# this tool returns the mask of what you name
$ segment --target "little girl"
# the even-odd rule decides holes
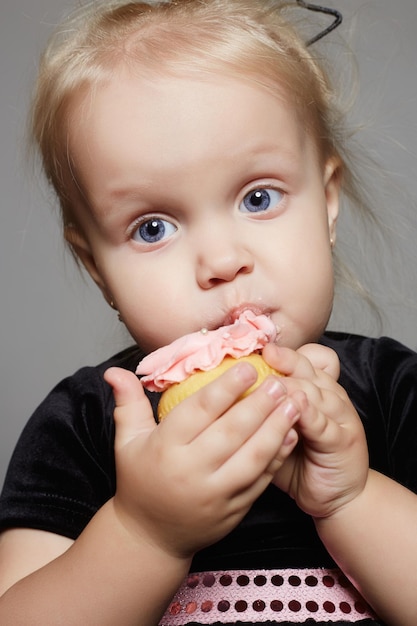
[[[42,61],[33,109],[33,131],[46,173],[61,202],[65,239],[129,331],[136,345],[98,366],[83,369],[59,384],[33,414],[13,454],[0,504],[0,624],[20,625],[130,625],[307,623],[416,625],[417,521],[416,355],[394,341],[325,332],[333,301],[333,253],[341,192],[352,193],[335,96],[314,51],[283,17],[289,3],[249,0],[168,0],[164,2],[119,2],[94,2],[56,35]],[[252,366],[240,362],[217,380],[182,402],[157,426],[153,416],[159,395],[144,391],[134,371],[141,356],[193,330],[218,328],[244,310],[266,315],[281,329],[276,343],[265,346],[263,358],[286,378],[269,377],[250,396],[237,400],[257,377]]]

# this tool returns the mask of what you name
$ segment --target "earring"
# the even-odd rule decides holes
[[[332,236],[330,239],[330,245],[331,249],[333,249],[335,245],[335,242]]]
[[[118,320],[121,322],[123,322],[123,320],[120,313],[118,312],[113,300],[111,300],[110,299],[109,304],[113,310],[117,311],[118,315]]]

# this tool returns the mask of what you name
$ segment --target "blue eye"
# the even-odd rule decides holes
[[[273,208],[282,200],[283,194],[277,190],[266,188],[258,188],[260,189],[255,189],[245,195],[244,199],[240,205],[240,209],[244,211],[244,212],[255,213],[267,211],[268,209]]]
[[[159,242],[175,233],[177,229],[175,225],[168,221],[160,218],[151,218],[141,223],[135,231],[132,238],[137,242],[150,244]]]

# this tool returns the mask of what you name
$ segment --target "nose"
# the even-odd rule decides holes
[[[199,239],[197,255],[197,266],[196,271],[198,284],[203,289],[209,289],[221,283],[233,281],[238,275],[251,273],[254,268],[254,261],[253,256],[249,249],[240,241],[235,237],[231,237],[212,232],[207,232]]]

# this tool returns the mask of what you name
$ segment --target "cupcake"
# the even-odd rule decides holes
[[[158,407],[158,421],[163,420],[170,411],[180,402],[205,385],[214,380],[239,360],[246,360],[254,366],[258,374],[257,380],[242,396],[248,395],[269,375],[281,375],[264,361],[260,353],[263,347],[270,342],[274,342],[277,336],[277,329],[270,318],[265,315],[258,315],[246,309],[232,324],[210,331],[206,329],[186,335],[144,357],[140,362],[136,370],[144,387],[151,391],[162,392]]]

